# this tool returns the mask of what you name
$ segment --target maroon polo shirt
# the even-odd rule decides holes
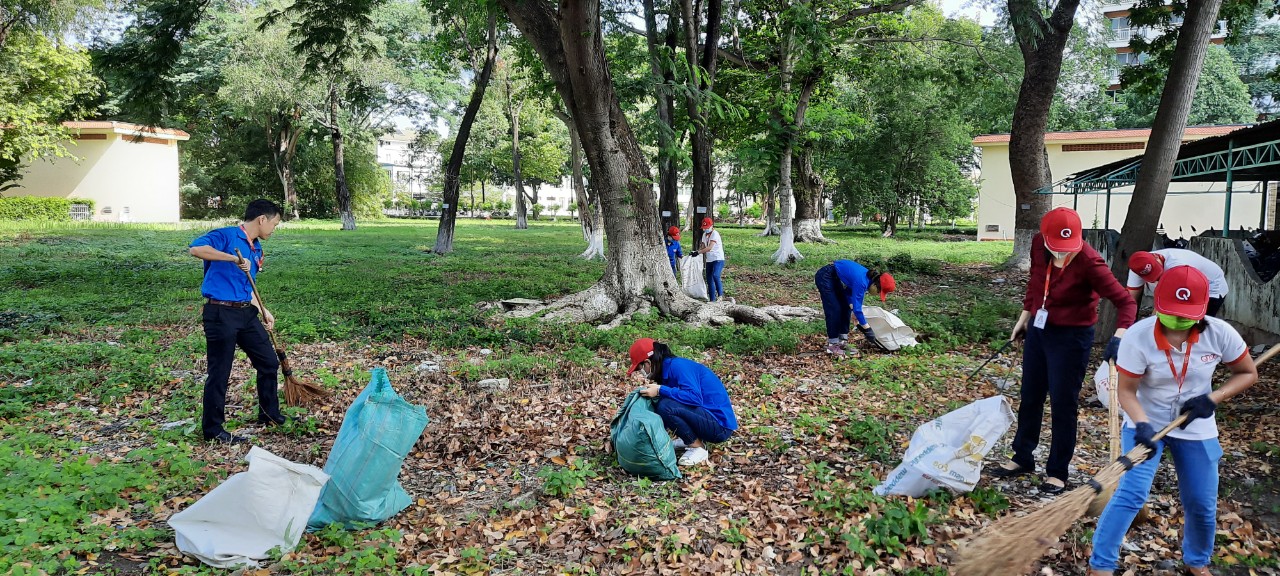
[[[1117,328],[1128,328],[1136,321],[1137,305],[1126,289],[1118,282],[1099,253],[1086,243],[1064,268],[1053,267],[1041,234],[1035,234],[1031,247],[1031,264],[1023,307],[1033,318],[1045,301],[1046,270],[1050,273],[1047,303],[1049,326],[1082,327],[1094,325],[1097,321],[1097,310],[1100,296],[1109,299],[1118,309]]]

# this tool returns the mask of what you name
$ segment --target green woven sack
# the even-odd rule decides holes
[[[653,410],[654,400],[640,396],[638,391],[633,391],[626,398],[622,406],[611,422],[611,438],[620,467],[633,474],[663,480],[677,479],[683,477],[677,467],[677,459],[668,434],[660,416]]]

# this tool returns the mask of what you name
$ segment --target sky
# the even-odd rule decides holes
[[[976,17],[981,25],[992,25],[995,21],[995,14],[989,9],[982,5],[985,3],[980,0],[940,0],[941,6],[945,15],[953,17],[960,16]]]

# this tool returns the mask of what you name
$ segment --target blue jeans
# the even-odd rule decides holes
[[[1183,440],[1166,437],[1157,443],[1157,452],[1150,458],[1126,473],[1098,521],[1094,536],[1090,564],[1092,568],[1102,570],[1116,570],[1122,540],[1136,515],[1146,501],[1164,449],[1168,449],[1173,458],[1184,515],[1182,550],[1184,564],[1189,567],[1204,567],[1210,564],[1214,544],[1216,525],[1216,509],[1219,479],[1218,463],[1223,453],[1218,438],[1202,440]],[[1126,426],[1122,431],[1122,444],[1125,454],[1134,447],[1134,429]]]
[[[851,323],[850,315],[852,310],[842,283],[837,276],[833,265],[828,264],[820,268],[815,275],[815,285],[819,292],[826,324],[826,331],[829,341],[848,335]]]
[[[726,428],[720,424],[710,412],[703,408],[689,405],[667,398],[659,398],[656,404],[655,411],[662,419],[665,427],[674,431],[678,437],[688,445],[698,440],[713,443],[725,442],[732,435],[733,431]]]
[[[1033,452],[1039,442],[1046,397],[1050,400],[1051,409],[1051,444],[1046,466],[1046,475],[1066,481],[1068,476],[1068,466],[1073,456],[1077,438],[1079,392],[1087,369],[1094,331],[1093,327],[1058,327],[1050,325],[1043,329],[1028,327],[1025,344],[1017,428],[1012,444],[1014,451],[1013,461],[1022,467],[1034,470]]]
[[[710,261],[705,262],[705,275],[708,292],[708,300],[714,302],[719,297],[723,297],[723,289],[721,279],[721,275],[724,265],[724,260]]]

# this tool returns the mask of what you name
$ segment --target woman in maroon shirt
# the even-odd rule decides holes
[[[1041,221],[1041,232],[1032,239],[1031,265],[1023,309],[1010,336],[1010,341],[1026,336],[1017,430],[1013,442],[1014,458],[991,472],[995,477],[1010,477],[1035,472],[1033,452],[1039,442],[1046,395],[1051,405],[1051,444],[1041,491],[1050,495],[1064,492],[1077,437],[1078,397],[1087,370],[1100,296],[1109,299],[1118,309],[1117,329],[1105,350],[1104,360],[1114,359],[1125,330],[1135,322],[1137,304],[1113,275],[1102,257],[1091,247],[1083,242],[1081,220],[1075,211],[1061,206],[1047,213]]]

